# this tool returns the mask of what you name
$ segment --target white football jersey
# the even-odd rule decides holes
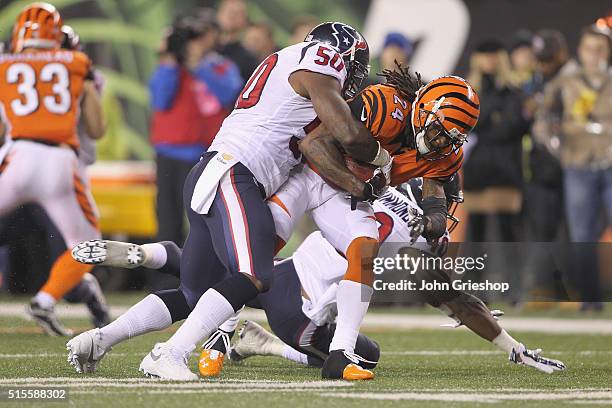
[[[296,142],[306,136],[305,128],[315,120],[316,114],[310,100],[297,94],[288,82],[289,76],[296,71],[305,70],[328,75],[337,79],[342,87],[347,75],[342,57],[327,45],[315,42],[305,42],[287,47],[268,57],[260,64],[246,84],[238,98],[233,111],[224,121],[209,150],[230,154],[247,167],[264,187],[268,196],[272,195],[288,177],[290,169],[300,162],[301,157]]]
[[[414,216],[414,214],[422,214],[423,212],[418,203],[410,188],[407,190],[409,197],[403,194],[393,187],[389,187],[385,193],[378,200],[374,201],[373,206],[376,218],[379,228],[379,239],[381,244],[385,242],[403,243],[410,242],[411,238],[410,233],[411,229],[406,225]],[[438,245],[434,247],[428,244],[425,238],[420,235],[413,246],[439,256],[445,255],[441,251],[445,251],[450,238],[448,231],[438,240]]]

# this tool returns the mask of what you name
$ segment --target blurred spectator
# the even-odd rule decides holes
[[[151,141],[156,151],[158,240],[170,240],[182,246],[184,239],[184,216],[182,190],[184,180],[193,165],[206,150],[232,106],[236,96],[243,84],[238,68],[233,62],[215,52],[219,34],[214,11],[199,11],[198,17],[184,17],[176,21],[167,37],[165,49],[149,83],[153,113],[151,128]]]
[[[522,180],[521,163],[521,139],[526,130],[526,123],[522,117],[520,92],[511,86],[509,76],[510,71],[508,56],[501,43],[491,39],[480,44],[471,58],[471,64],[468,80],[480,96],[481,110],[479,121],[469,142],[472,146],[464,166],[464,187],[466,195],[465,205],[469,213],[468,236],[472,241],[479,242],[486,241],[488,220],[496,219],[498,230],[497,241],[515,241],[516,215],[520,210]]]
[[[308,34],[314,27],[320,23],[319,19],[313,16],[309,15],[301,15],[296,18],[293,25],[292,29],[291,40],[291,44],[303,42],[305,38]]]
[[[387,69],[392,70],[396,68],[394,61],[396,60],[403,65],[409,65],[408,63],[413,51],[413,46],[411,41],[401,33],[397,32],[389,32],[385,38],[382,51],[380,55],[380,71]]]
[[[256,57],[244,47],[240,41],[240,37],[249,24],[248,12],[246,1],[242,0],[222,0],[218,9],[217,16],[221,31],[220,44],[219,52],[223,55],[232,60],[239,68],[241,76],[246,80],[251,76],[258,64]]]
[[[542,131],[537,134],[551,151],[560,157],[563,173],[565,207],[571,242],[590,243],[598,242],[602,232],[599,213],[602,203],[607,213],[608,221],[612,220],[612,74],[610,70],[610,60],[612,52],[612,40],[610,28],[592,25],[583,30],[577,51],[579,66],[576,70],[556,77],[546,88],[543,104],[537,116]],[[575,246],[574,266],[580,268],[580,276],[582,299],[593,302],[594,308],[601,308],[601,294],[599,284],[597,257],[596,251],[584,246]]]
[[[256,56],[258,64],[271,54],[277,51],[279,48],[274,39],[273,30],[271,25],[267,23],[258,23],[250,25],[246,31],[243,40],[243,46],[254,55]]]
[[[566,237],[562,233],[564,224],[563,187],[562,172],[559,162],[539,140],[548,139],[548,125],[541,120],[533,122],[536,109],[541,105],[545,86],[558,74],[572,70],[575,63],[569,60],[569,55],[565,39],[561,32],[549,29],[537,31],[532,39],[532,46],[536,60],[534,75],[531,80],[523,87],[525,95],[523,110],[526,119],[532,123],[530,145],[526,160],[524,210],[526,232],[525,239],[531,242],[545,242],[566,241]],[[529,255],[528,268],[525,272],[529,287],[534,287],[532,294],[539,298],[553,298],[554,282],[560,280],[563,263],[552,254],[537,247]],[[542,132],[547,133],[543,137]]]
[[[526,30],[519,30],[513,37],[512,42],[510,46],[509,53],[512,71],[511,74],[511,78],[512,84],[516,87],[521,88],[531,80],[535,67],[535,57],[532,45],[532,33]]]

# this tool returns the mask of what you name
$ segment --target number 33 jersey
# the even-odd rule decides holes
[[[90,69],[90,60],[86,55],[80,52],[64,50],[47,50],[10,54],[0,54],[0,97],[2,121],[6,123],[8,132],[12,139],[28,138],[55,144],[65,143],[75,148],[79,146],[76,130],[78,120],[80,99],[82,95],[84,80]]]
[[[209,149],[232,155],[248,168],[264,187],[268,196],[272,195],[288,177],[290,169],[300,162],[300,154],[296,142],[305,136],[308,126],[315,120],[316,114],[311,101],[297,94],[289,83],[289,78],[292,73],[302,70],[330,76],[337,79],[341,89],[346,78],[346,71],[342,57],[328,46],[315,42],[305,42],[287,47],[267,57],[257,68],[238,97],[233,111],[225,120]]]

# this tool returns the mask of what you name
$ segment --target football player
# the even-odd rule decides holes
[[[68,248],[84,240],[99,237],[97,210],[86,183],[78,157],[80,145],[76,130],[81,112],[86,130],[90,138],[97,139],[103,136],[105,129],[99,95],[91,78],[91,60],[80,51],[60,49],[63,37],[61,16],[53,6],[47,3],[33,3],[19,14],[13,29],[10,54],[0,54],[0,110],[2,121],[0,132],[6,132],[6,141],[0,152],[0,216],[7,214],[23,203],[33,202],[42,206],[59,230]],[[78,284],[91,267],[74,261],[67,250],[54,263],[47,281],[30,303],[27,313],[48,333],[54,335],[69,335],[72,333],[59,323],[54,312],[54,304]]]
[[[361,180],[348,170],[343,159],[344,154],[323,124],[314,129],[299,145],[309,164],[295,167],[290,178],[271,198],[271,209],[275,223],[277,235],[283,243],[288,240],[296,223],[305,212],[309,212],[323,235],[348,261],[346,274],[338,288],[338,320],[330,354],[322,370],[322,378],[363,378],[367,375],[354,364],[358,359],[353,350],[361,322],[366,314],[372,292],[372,260],[378,252],[378,233],[372,207],[369,203],[354,198],[365,196],[364,191],[373,191],[371,182]],[[460,77],[441,77],[421,87],[420,77],[413,78],[405,67],[398,65],[397,70],[383,72],[387,83],[368,87],[348,103],[354,115],[360,119],[372,134],[392,155],[391,184],[396,185],[416,177],[424,177],[423,198],[424,216],[412,220],[411,228],[415,237],[422,235],[431,240],[439,239],[446,230],[447,208],[442,184],[460,168],[463,160],[462,144],[477,121],[479,113],[479,99],[469,84]],[[347,201],[343,190],[352,194],[353,199]]]
[[[355,29],[342,23],[324,23],[314,29],[310,41],[287,47],[269,56],[261,63],[248,81],[238,98],[233,111],[225,120],[208,151],[187,177],[183,194],[191,228],[181,256],[181,288],[150,295],[131,308],[124,317],[134,320],[135,334],[167,327],[177,320],[187,319],[167,342],[158,344],[143,360],[140,367],[145,374],[171,380],[195,380],[199,378],[185,365],[185,358],[203,338],[208,336],[258,294],[268,290],[272,274],[275,237],[273,219],[265,200],[285,182],[292,168],[302,160],[297,144],[305,135],[304,128],[317,117],[329,127],[338,143],[355,158],[390,171],[390,156],[370,134],[364,126],[353,118],[344,98],[354,95],[368,72],[369,54],[367,43]],[[335,49],[318,40],[319,31],[340,39]]]

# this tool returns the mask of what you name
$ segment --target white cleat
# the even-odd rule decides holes
[[[142,361],[138,370],[148,377],[158,378],[163,380],[180,381],[196,381],[199,377],[188,368],[188,359],[191,352],[183,353],[175,348],[165,343],[157,343],[152,350]]]
[[[145,259],[145,254],[142,248],[138,245],[134,244],[108,240],[88,240],[80,243],[72,249],[72,257],[78,262],[86,264],[103,265],[114,267],[131,269],[142,265]]]
[[[77,373],[91,373],[95,372],[101,360],[111,348],[104,348],[101,344],[101,334],[99,329],[92,329],[78,335],[66,343],[66,348],[68,351],[68,356],[67,360],[75,369]]]
[[[524,345],[520,344],[519,350],[513,349],[509,356],[509,360],[514,363],[525,365],[535,368],[543,372],[550,374],[556,371],[562,371],[566,369],[566,367],[564,363],[558,360],[550,359],[540,356],[541,349],[530,350],[526,349]]]
[[[232,348],[230,354],[230,360],[237,361],[253,356],[259,355],[261,356],[278,355],[277,349],[284,347],[284,343],[278,338],[258,324],[252,321],[246,321],[239,332],[239,338]]]

